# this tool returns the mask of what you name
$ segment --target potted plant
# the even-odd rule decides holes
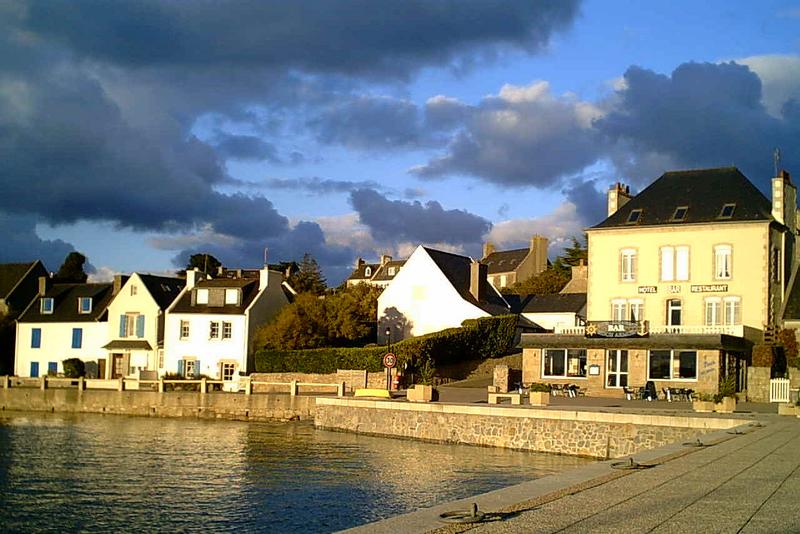
[[[407,391],[407,400],[414,402],[429,402],[438,400],[438,391],[433,386],[433,381],[435,373],[435,369],[430,358],[425,357],[421,363],[417,366],[417,373],[419,376],[419,383]]]
[[[540,383],[534,383],[530,385],[529,392],[529,400],[531,405],[542,406],[547,406],[549,403],[551,388],[550,384]]]
[[[731,373],[720,382],[718,394],[714,395],[715,411],[719,413],[732,413],[735,411],[737,398],[735,392],[735,378]]]
[[[715,405],[714,400],[712,395],[708,393],[697,393],[692,403],[693,409],[695,412],[704,413],[710,413],[714,411]]]

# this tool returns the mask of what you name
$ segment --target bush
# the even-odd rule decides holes
[[[531,384],[529,388],[529,392],[550,392],[551,388],[550,384],[544,383],[540,383],[536,382]]]
[[[774,358],[773,346],[769,345],[760,344],[753,346],[752,355],[752,365],[755,367],[772,367]]]
[[[428,365],[432,370],[436,366],[467,360],[505,355],[512,348],[517,322],[515,314],[464,321],[462,327],[448,329],[413,338],[409,338],[392,345],[392,352],[396,354],[400,367],[407,363],[418,375],[424,366]],[[339,369],[365,369],[371,372],[383,371],[382,356],[388,351],[386,346],[372,346],[363,348],[347,348],[335,347],[299,350],[286,350],[264,349],[257,352],[255,358],[255,371],[268,373],[283,372],[332,373]]]
[[[714,402],[720,402],[725,397],[736,397],[735,388],[736,388],[735,377],[732,373],[720,380],[718,393],[714,397]]]
[[[800,369],[800,358],[798,358],[798,346],[796,332],[794,329],[781,329],[778,333],[778,341],[783,349],[787,364],[796,368]]]
[[[78,378],[86,375],[85,366],[83,361],[77,358],[71,358],[63,360],[62,364],[64,371],[64,376],[68,378]]]

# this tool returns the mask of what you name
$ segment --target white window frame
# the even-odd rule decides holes
[[[224,339],[231,339],[232,337],[232,322],[228,321],[223,321],[222,323],[221,338]]]
[[[232,381],[236,375],[237,364],[230,362],[220,362],[220,379],[224,381]],[[226,373],[227,375],[229,371],[229,375],[226,379]]]
[[[78,314],[90,314],[92,311],[92,297],[78,297]],[[83,308],[83,302],[88,302],[88,309]]]
[[[732,278],[732,245],[716,245],[714,248],[714,274],[716,280],[728,280]]]
[[[42,297],[40,300],[40,313],[43,315],[48,315],[53,314],[54,310],[54,299],[51,297]]]
[[[503,288],[507,286],[507,275],[500,275],[500,287]]]
[[[193,358],[191,359],[184,359],[184,377],[195,377],[199,374],[197,371],[196,366],[197,360]],[[191,372],[189,371],[191,367]]]
[[[196,303],[198,304],[207,305],[209,300],[209,290],[206,288],[198,288],[196,295]]]
[[[179,339],[189,339],[191,330],[190,327],[190,321],[186,320],[180,320],[179,329]]]
[[[627,320],[628,304],[625,299],[612,299],[611,304],[611,317],[612,321],[623,321]]]
[[[741,316],[741,298],[737,296],[729,296],[722,299],[723,312],[722,315],[726,325],[740,325],[742,321]]]
[[[394,276],[395,274],[395,267],[391,266],[393,267],[388,267],[387,270],[389,276]]]
[[[224,300],[225,305],[239,305],[239,289],[225,289],[225,293]]]
[[[666,322],[667,326],[681,326],[683,323],[683,301],[678,298],[671,298],[666,300]],[[680,313],[679,317],[680,321],[676,324],[672,322],[673,314],[675,310],[679,311]],[[672,303],[677,303],[677,306],[676,306]]]
[[[631,321],[638,321],[640,322],[644,320],[644,299],[629,299],[628,302],[629,316]]]
[[[698,380],[699,368],[699,360],[698,351],[693,350],[661,349],[647,350],[647,380],[691,382],[695,382]],[[670,365],[669,363],[670,374],[670,378],[656,377],[651,377],[651,360],[652,352],[666,352],[670,351]],[[695,361],[694,370],[695,368],[695,378],[682,378],[679,376],[680,362],[680,353],[694,353]]]
[[[220,321],[209,321],[209,339],[220,339]]]
[[[543,349],[541,360],[541,376],[544,378],[556,378],[569,379],[584,380],[587,378],[588,370],[588,355],[586,349],[578,348],[563,349],[555,348],[550,349]],[[546,353],[549,351],[561,351],[563,354],[564,375],[554,375],[546,374]],[[569,375],[569,351],[583,351],[584,355],[584,359],[586,363],[584,367],[584,375]],[[577,361],[581,361],[579,357]]]
[[[704,299],[704,318],[706,326],[718,326],[722,325],[722,299],[719,297],[708,297]]]
[[[625,248],[620,250],[620,280],[623,282],[636,282],[637,258],[637,250],[633,248]]]
[[[660,279],[662,282],[679,281],[688,281],[690,278],[690,246],[682,245],[675,246],[670,245],[660,247]]]

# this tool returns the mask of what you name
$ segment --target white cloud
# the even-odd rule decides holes
[[[147,240],[148,244],[154,248],[161,250],[178,250],[208,245],[210,243],[222,246],[233,246],[241,242],[241,240],[230,235],[215,232],[212,225],[206,224],[196,231],[192,233],[177,235],[159,235],[152,237]]]
[[[486,237],[486,240],[490,241],[500,249],[522,248],[528,245],[531,237],[536,234],[545,236],[550,240],[549,249],[553,252],[559,252],[563,247],[571,242],[571,236],[580,237],[583,233],[583,228],[575,204],[568,202],[563,202],[551,212],[536,218],[507,220],[496,223]]]
[[[314,220],[321,228],[325,236],[325,242],[329,245],[337,245],[349,247],[355,250],[377,249],[378,245],[373,238],[368,227],[360,222],[358,213],[354,212],[343,215],[319,217]]]
[[[746,65],[759,76],[762,82],[762,100],[770,114],[777,117],[781,117],[781,108],[786,101],[792,98],[800,100],[800,56],[796,55],[760,55],[735,60],[740,64]]]

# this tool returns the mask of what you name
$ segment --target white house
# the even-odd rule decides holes
[[[509,305],[496,289],[487,281],[487,266],[467,257],[433,249],[420,245],[378,298],[378,342],[382,343],[425,334],[460,325],[465,320],[493,315],[510,313]],[[387,327],[391,333],[390,341],[386,336]]]
[[[114,378],[131,374],[141,370],[156,371],[164,367],[163,355],[164,326],[166,309],[176,300],[185,285],[184,279],[133,273],[123,285],[121,277],[115,277],[115,281],[121,288],[108,307],[108,323],[107,338],[108,342],[104,347],[108,352],[106,366],[100,370],[100,376]]]
[[[224,270],[218,278],[204,279],[199,271],[187,271],[186,285],[181,294],[167,310],[164,338],[164,365],[160,373],[176,373],[188,377],[204,375],[218,379],[233,380],[240,372],[251,373],[254,369],[254,353],[251,342],[257,329],[275,315],[289,301],[282,273],[264,268],[260,270]]]
[[[557,328],[562,329],[568,329],[572,327],[582,327],[585,323],[586,315],[587,297],[586,293],[564,293],[566,294],[531,295],[521,298],[519,313],[525,318],[547,331],[552,331]]]
[[[86,364],[88,376],[97,376],[98,369],[105,367],[106,351],[103,347],[108,338],[107,309],[116,289],[113,284],[65,283],[51,283],[50,277],[39,277],[39,296],[33,300],[17,320],[15,375],[23,377],[32,377],[63,372],[63,359],[79,358]]]

